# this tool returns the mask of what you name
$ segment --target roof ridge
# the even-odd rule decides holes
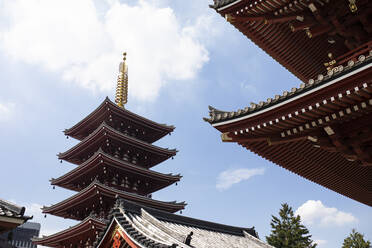
[[[25,207],[18,206],[17,204],[11,202],[0,198],[0,206],[2,206],[9,210],[14,212],[19,215],[23,216],[25,212]]]
[[[128,211],[132,211],[138,213],[136,214],[141,214],[141,208],[154,217],[162,221],[176,223],[185,225],[192,226],[203,229],[217,232],[221,232],[233,235],[244,236],[243,231],[245,231],[251,235],[256,236],[256,231],[255,233],[254,227],[250,228],[246,228],[234,226],[203,220],[202,220],[167,212],[130,201],[121,198],[117,200],[120,202],[120,206]]]
[[[141,217],[145,220],[167,234],[168,235],[180,242],[182,242],[185,240],[186,236],[179,233],[169,228],[164,225],[157,219],[145,210],[146,209],[141,208]]]
[[[368,55],[360,55],[357,62],[352,61],[354,60],[349,60],[345,66],[341,65],[337,66],[330,70],[324,75],[320,73],[316,79],[309,79],[308,83],[302,83],[297,87],[292,87],[290,91],[285,90],[281,95],[277,95],[273,98],[269,98],[265,101],[260,101],[258,104],[251,102],[250,107],[246,107],[243,109],[239,109],[236,111],[222,111],[215,108],[209,105],[209,118],[205,117],[204,116],[203,120],[212,124],[218,123],[224,121],[230,120],[235,118],[245,116],[272,106],[292,98],[303,93],[316,88],[332,80],[344,75],[372,62],[372,50],[370,50]]]

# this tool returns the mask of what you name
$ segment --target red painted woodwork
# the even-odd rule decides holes
[[[126,126],[126,127],[131,126],[130,129],[138,135],[140,135],[142,140],[144,140],[149,143],[152,143],[170,133],[174,130],[174,126],[168,126],[163,124],[159,124],[136,114],[129,111],[129,110],[119,107],[108,98],[106,98],[95,110],[81,121],[72,127],[64,131],[65,135],[81,140],[88,136],[91,133],[103,122],[107,123],[111,126],[115,128]],[[126,122],[122,122],[123,119]]]
[[[214,126],[224,134],[227,142],[235,142],[264,158],[310,180],[346,196],[368,205],[372,207],[372,184],[370,179],[372,175],[372,79],[372,68],[360,73],[347,77],[332,86],[326,87],[306,96],[298,98],[284,105],[270,110],[257,115],[240,120],[231,119],[229,123]]]
[[[91,222],[86,221],[88,217],[102,220],[102,222],[108,218],[109,212],[119,197],[149,207],[173,213],[185,208],[185,203],[159,201],[151,198],[151,194],[180,180],[181,176],[161,173],[148,169],[171,157],[175,156],[177,151],[163,148],[151,144],[173,131],[174,127],[156,123],[117,106],[107,98],[100,106],[81,121],[69,129],[65,130],[65,134],[78,139],[80,142],[67,151],[58,155],[59,159],[76,164],[76,168],[56,179],[51,180],[52,185],[59,186],[76,191],[76,194],[60,202],[49,207],[43,207],[43,212],[70,219],[81,220],[82,222],[76,226],[50,236],[35,240],[35,243],[45,246],[58,247],[81,247],[94,242],[97,236],[97,231],[93,230]],[[124,241],[134,248],[138,247],[123,234]],[[120,241],[116,239],[112,247],[120,247]]]
[[[347,1],[337,4],[332,1],[321,0],[317,1],[273,1],[269,0],[257,1],[244,0],[233,3],[228,7],[215,7],[216,11],[224,17],[234,26],[256,44],[301,80],[306,82],[311,78],[315,78],[319,74],[327,72],[324,64],[332,60],[327,56],[330,52],[336,60],[336,65],[344,63],[345,54],[365,46],[372,38],[371,18],[372,10],[372,2],[365,0],[357,1],[358,10],[354,13],[350,9]]]
[[[271,0],[253,1],[249,0],[235,1],[225,1],[215,0],[214,9],[252,41],[305,83],[298,88],[292,88],[290,92],[286,91],[282,94],[240,110],[228,112],[210,108],[210,118],[205,119],[221,132],[223,141],[237,143],[257,154],[295,173],[353,199],[372,206],[372,137],[372,68],[372,29],[370,24],[372,20],[372,2],[365,0],[356,1],[357,11],[350,9],[347,1],[339,4],[332,1],[275,1]]]
[[[121,242],[121,236],[117,230],[116,233],[114,235],[112,248],[120,248]]]
[[[124,232],[119,229],[118,231],[121,236],[125,241],[131,248],[138,248],[140,247],[136,245]]]
[[[125,178],[128,178],[129,181],[139,180],[145,183],[138,186],[137,193],[141,195],[147,195],[177,182],[181,179],[180,175],[163,174],[155,171],[146,169],[108,154],[100,150],[79,166],[59,178],[51,180],[51,184],[79,192],[85,186],[90,184],[97,175],[99,176],[101,181],[107,181],[108,186],[113,187],[130,192],[137,192],[132,190],[126,185]],[[111,181],[112,177],[116,180]]]
[[[88,241],[89,244],[92,245],[94,241],[96,236],[99,232],[103,231],[106,225],[102,220],[91,217],[89,217],[84,220],[76,225],[55,234],[49,236],[45,236],[42,238],[36,238],[32,241],[36,244],[39,245],[54,247],[69,247],[71,243],[73,243],[81,245],[80,241],[84,240],[84,244]]]

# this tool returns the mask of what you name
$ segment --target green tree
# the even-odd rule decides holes
[[[279,218],[272,215],[271,226],[272,230],[270,236],[267,236],[266,239],[269,244],[277,248],[315,248],[317,244],[313,243],[309,234],[309,230],[305,226],[301,224],[300,216],[294,216],[292,208],[288,206],[288,204],[284,203],[279,211]]]
[[[371,245],[370,241],[365,241],[364,239],[364,235],[363,235],[360,233],[355,231],[355,229],[352,229],[352,231],[350,235],[344,239],[343,245],[342,248],[368,248],[372,247],[369,245]]]

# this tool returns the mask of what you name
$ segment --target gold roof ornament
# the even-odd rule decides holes
[[[333,56],[333,54],[329,52],[328,54],[328,58],[332,60],[331,61],[324,63],[324,65],[327,69],[327,71],[328,71],[332,70],[336,63],[337,63]]]
[[[349,7],[351,12],[353,13],[357,12],[358,9],[356,4],[356,0],[349,0]]]
[[[128,68],[126,64],[126,52],[124,52],[123,55],[123,60],[119,65],[119,72],[116,91],[115,102],[118,106],[124,108],[124,106],[127,102],[128,94]]]

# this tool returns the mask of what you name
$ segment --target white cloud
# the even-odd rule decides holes
[[[33,217],[32,221],[39,222],[41,222],[43,219],[43,215],[41,211],[42,205],[41,205],[37,203],[32,203],[25,206],[26,210],[25,214],[29,216],[33,216]]]
[[[37,203],[31,203],[29,204],[21,204],[21,206],[25,206],[26,210],[25,215],[32,216],[33,216],[32,220],[29,221],[32,222],[36,222],[41,224],[41,228],[39,236],[48,235],[50,235],[58,232],[67,228],[68,228],[68,224],[73,225],[75,221],[69,221],[63,220],[59,217],[53,216],[48,214],[46,219],[44,214],[43,214],[41,209],[42,207],[43,206]],[[42,247],[44,246],[39,246]]]
[[[186,80],[194,78],[198,72],[209,59],[207,50],[201,41],[209,29],[208,17],[202,16],[192,24],[185,26],[180,24],[171,8],[163,8],[157,7],[144,0],[140,0],[134,5],[121,4],[117,1],[107,1],[107,8],[103,11],[97,10],[93,0],[83,0],[79,1],[69,0],[62,1],[40,0],[15,0],[4,2],[0,12],[0,49],[13,58],[19,61],[39,65],[47,69],[61,74],[64,79],[77,84],[82,87],[111,93],[116,81],[118,64],[123,51],[128,52],[130,86],[130,97],[150,101],[156,98],[161,88],[173,80]]]
[[[296,210],[295,214],[301,216],[301,220],[306,224],[334,225],[341,226],[346,224],[351,223],[357,222],[357,218],[350,213],[343,212],[335,208],[325,206],[320,200],[314,201],[316,200],[308,200]]]
[[[33,203],[25,205],[26,209],[26,213],[25,214],[29,216],[33,216],[33,219],[29,221],[40,223],[41,224],[41,228],[39,236],[45,235],[49,235],[55,233],[60,230],[52,228],[51,230],[50,228],[51,226],[46,223],[46,220],[43,214],[41,209],[43,206],[37,203]]]
[[[242,89],[249,92],[251,94],[257,94],[258,92],[257,87],[255,85],[247,83],[241,83],[240,85],[241,89]]]
[[[236,184],[244,180],[247,180],[252,177],[256,175],[263,175],[265,170],[264,168],[247,169],[241,168],[243,169],[232,169],[221,172],[218,177],[217,180],[216,188],[220,190],[225,190],[229,188],[234,184]]]
[[[328,240],[324,240],[318,239],[316,240],[314,240],[314,244],[315,242],[318,246],[316,247],[321,247],[329,242],[326,241]]]
[[[7,121],[12,118],[13,114],[14,116],[15,104],[13,103],[0,103],[0,122],[5,121]]]

